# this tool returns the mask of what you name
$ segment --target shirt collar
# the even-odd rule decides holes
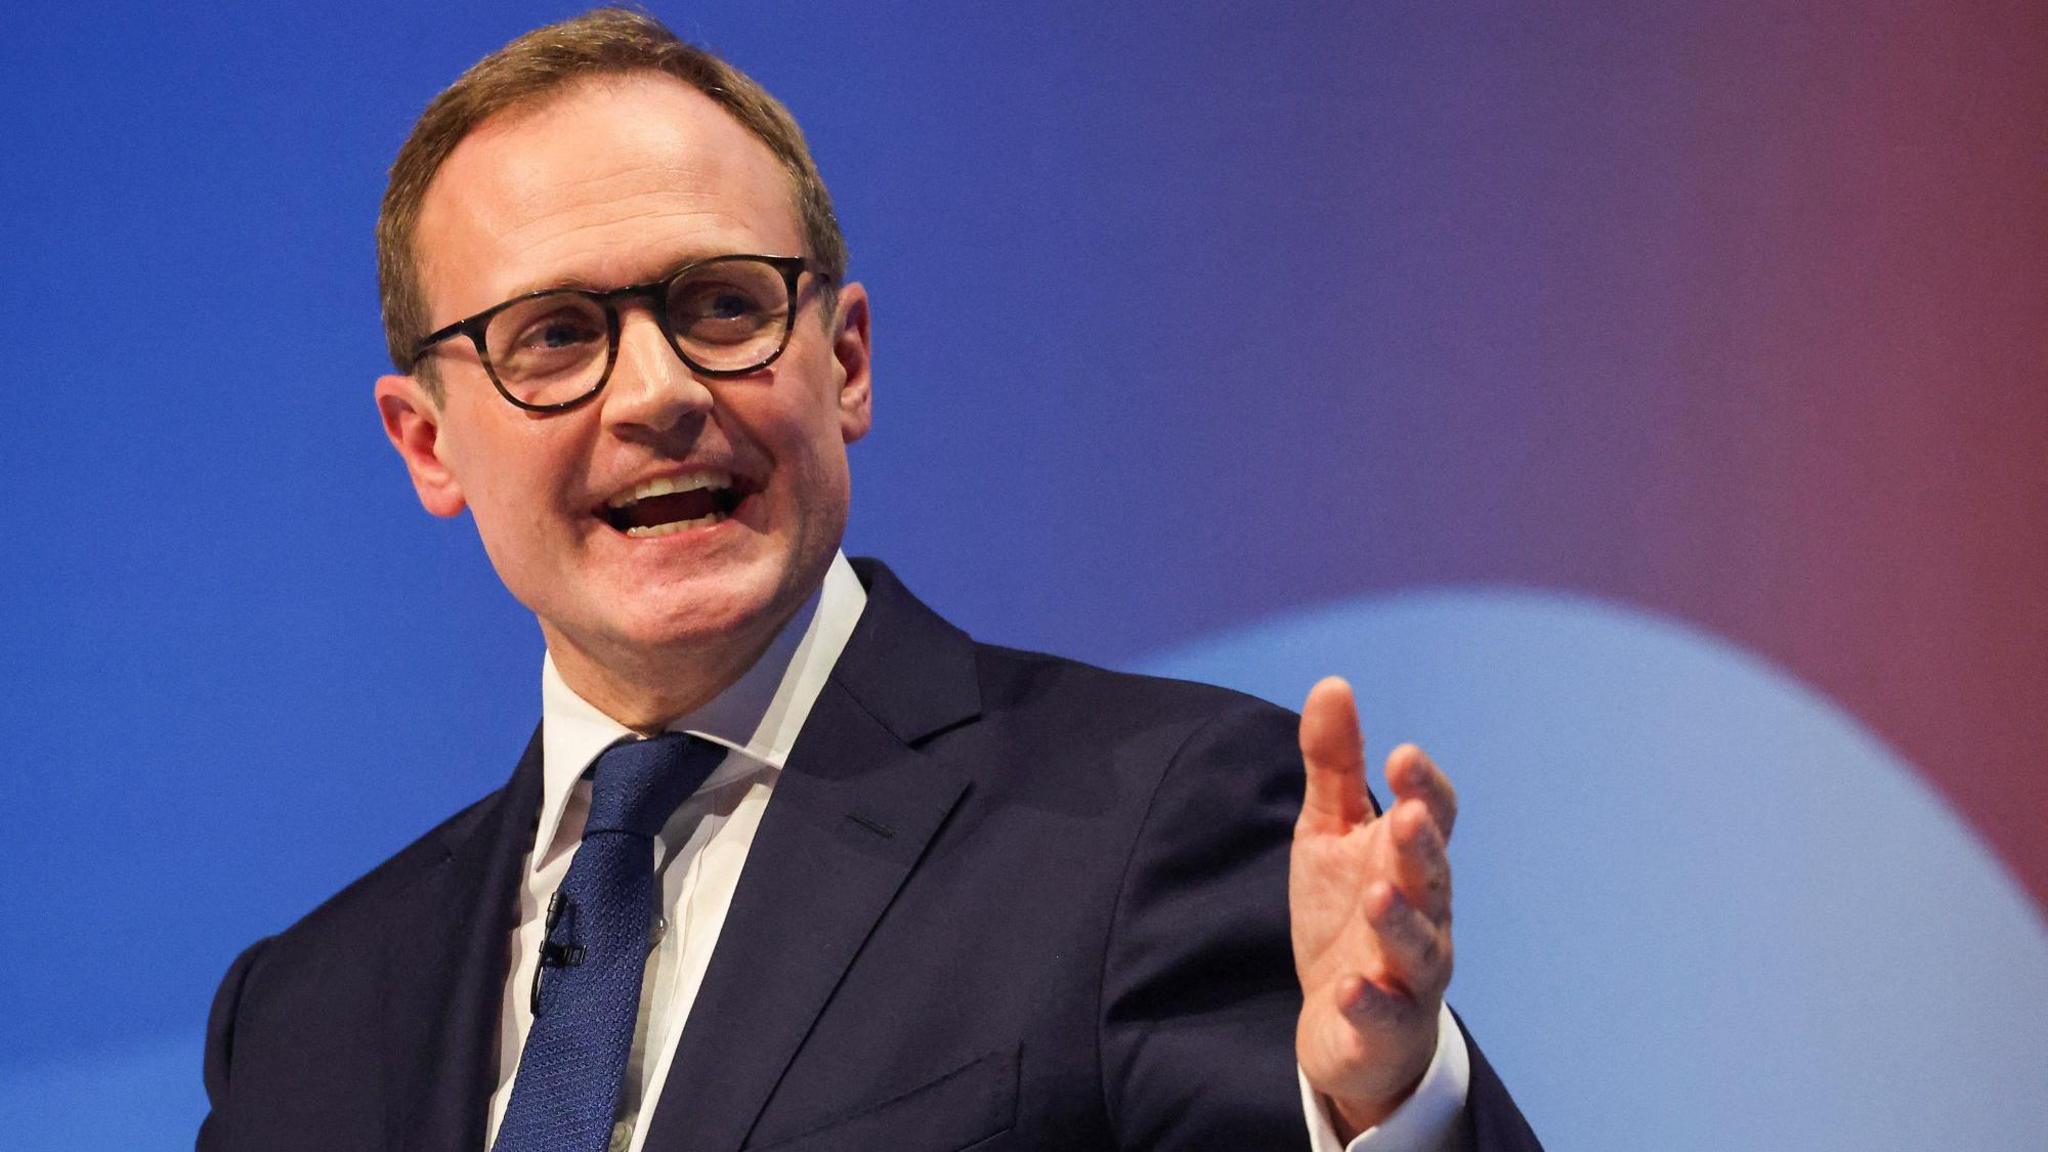
[[[865,606],[866,593],[843,553],[838,553],[819,588],[791,618],[760,657],[736,682],[698,709],[666,724],[668,731],[686,731],[726,747],[731,751],[702,787],[714,787],[767,768],[779,771]],[[543,712],[543,797],[532,862],[537,867],[555,844],[565,806],[590,764],[604,749],[633,732],[576,694],[562,679],[550,655],[544,657],[541,680]]]

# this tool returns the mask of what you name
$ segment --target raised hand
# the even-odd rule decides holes
[[[1314,685],[1303,708],[1299,737],[1307,769],[1306,794],[1292,844],[1289,891],[1294,956],[1304,1000],[1297,1030],[1297,1058],[1311,1085],[1329,1099],[1337,1126],[1347,1137],[1376,1124],[1405,1100],[1427,1070],[1436,1048],[1440,1005],[1452,972],[1451,887],[1446,845],[1456,817],[1456,797],[1449,780],[1419,748],[1404,743],[1389,755],[1386,768],[1394,803],[1376,817],[1365,790],[1363,744],[1351,688],[1333,676]]]

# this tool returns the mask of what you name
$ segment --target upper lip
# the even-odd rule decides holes
[[[749,478],[728,468],[711,465],[689,465],[664,468],[638,477],[619,486],[598,505],[599,513],[620,508],[638,500],[662,493],[707,488],[731,489],[742,496],[753,491],[756,486]]]

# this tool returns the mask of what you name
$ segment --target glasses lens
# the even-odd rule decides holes
[[[598,386],[609,352],[610,330],[604,309],[591,299],[571,291],[539,296],[513,304],[492,317],[484,333],[491,367],[501,385],[518,400],[533,405],[559,404],[578,399]]]
[[[764,364],[779,351],[788,329],[790,302],[784,273],[776,267],[748,259],[714,260],[687,270],[670,283],[667,299],[669,328],[684,352],[701,367],[716,371],[744,370]]]

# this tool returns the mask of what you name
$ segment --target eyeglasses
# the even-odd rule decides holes
[[[621,328],[618,307],[620,301],[645,298],[665,339],[683,362],[705,377],[734,377],[754,372],[774,362],[787,347],[798,305],[797,283],[807,264],[802,257],[727,255],[694,262],[660,280],[601,292],[571,288],[549,289],[518,296],[429,334],[414,347],[414,367],[437,345],[459,334],[473,342],[483,367],[500,394],[516,407],[535,412],[561,411],[585,402],[603,388],[616,362]]]

